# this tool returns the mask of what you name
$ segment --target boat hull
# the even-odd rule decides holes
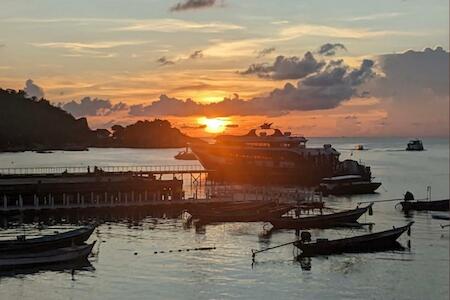
[[[336,157],[332,155],[316,157],[314,158],[289,149],[276,151],[268,149],[241,148],[237,147],[233,148],[210,145],[191,145],[192,149],[205,169],[215,171],[209,176],[215,180],[220,180],[232,182],[264,184],[268,183],[272,184],[311,185],[318,185],[323,177],[331,176],[334,172],[337,161]]]
[[[261,222],[268,221],[274,218],[278,218],[289,211],[294,207],[290,206],[284,206],[277,208],[267,208],[251,209],[235,211],[219,212],[213,212],[205,214],[199,214],[193,217],[198,218],[200,223],[204,224],[211,223],[240,222]]]
[[[334,187],[331,189],[320,189],[324,194],[339,195],[365,194],[370,194],[375,193],[375,192],[381,185],[381,183],[377,182],[363,182],[361,183],[349,185],[341,185]]]
[[[325,228],[330,228],[339,226],[343,226],[351,224],[356,224],[358,219],[365,213],[367,212],[372,205],[372,204],[366,207],[332,214],[297,218],[287,217],[276,218],[269,221],[276,229],[296,229]]]
[[[6,270],[15,268],[19,268],[43,265],[47,265],[86,259],[91,252],[95,242],[88,245],[81,245],[69,247],[61,248],[53,250],[38,252],[20,254],[2,255],[0,257],[0,270]]]
[[[449,211],[449,206],[450,200],[446,199],[446,200],[424,201],[404,201],[400,202],[404,211],[414,210],[419,211]]]
[[[305,256],[328,255],[335,254],[347,253],[370,252],[380,251],[394,248],[399,245],[396,240],[406,231],[409,229],[413,222],[405,226],[381,232],[365,235],[348,238],[333,240],[324,240],[308,243],[304,243],[299,241],[294,244],[297,247],[302,250],[302,255]]]

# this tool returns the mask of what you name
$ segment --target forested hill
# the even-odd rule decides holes
[[[183,147],[192,139],[171,126],[170,122],[165,120],[141,121],[125,127],[114,125],[111,131],[105,129],[91,130],[88,125],[86,118],[77,119],[67,112],[60,108],[52,105],[49,101],[42,99],[28,98],[24,91],[6,90],[0,89],[0,151],[49,150],[53,149],[80,150],[90,147],[122,147],[145,148],[160,148]]]
[[[71,115],[60,108],[54,106],[44,99],[27,98],[24,91],[6,90],[0,89],[0,149],[19,149],[23,148],[27,150],[44,148],[59,148],[67,146],[87,146],[93,138],[93,131],[89,129],[86,118],[76,119]]]

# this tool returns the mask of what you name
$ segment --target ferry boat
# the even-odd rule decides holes
[[[217,136],[214,144],[205,144],[194,143],[189,145],[205,169],[214,170],[214,178],[232,181],[257,183],[318,185],[322,178],[332,176],[337,168],[340,153],[327,143],[323,147],[313,148],[306,147],[307,139],[302,136],[292,136],[290,132],[283,132],[278,129],[273,129],[270,124],[265,123],[257,129],[253,129],[248,133],[242,136],[226,135]]]
[[[422,141],[418,139],[414,139],[416,140],[410,140],[407,146],[406,150],[409,151],[423,151],[424,149]]]

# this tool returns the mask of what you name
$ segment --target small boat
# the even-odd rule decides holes
[[[355,146],[355,150],[362,151],[360,150],[365,150],[364,146],[361,144],[359,144]]]
[[[27,239],[25,235],[17,236],[17,240],[0,240],[0,253],[19,252],[32,252],[36,251],[47,250],[81,244],[87,240],[93,232],[96,226],[86,226],[84,227],[57,234]]]
[[[197,156],[192,152],[189,151],[188,147],[186,147],[186,149],[182,151],[181,151],[176,155],[174,157],[175,159],[180,160],[197,160]]]
[[[280,206],[276,208],[272,207],[250,208],[244,210],[212,211],[208,213],[201,213],[193,215],[194,219],[199,219],[200,223],[209,223],[232,222],[257,222],[268,221],[272,219],[280,217],[294,208],[290,205],[285,206]]]
[[[408,142],[406,150],[409,151],[423,151],[424,149],[422,141],[418,139],[413,139],[415,140],[411,140]]]
[[[275,229],[296,229],[319,228],[329,228],[341,226],[347,226],[351,224],[357,224],[357,220],[366,212],[371,210],[373,203],[371,203],[367,206],[362,208],[358,208],[354,209],[331,214],[310,216],[306,217],[295,218],[289,217],[281,217],[269,220]]]
[[[333,240],[323,239],[318,239],[314,242],[311,242],[311,236],[309,232],[302,232],[300,240],[293,244],[302,251],[302,256],[328,255],[333,254],[347,253],[368,252],[380,251],[395,248],[399,245],[396,241],[405,231],[409,230],[414,222],[411,222],[404,226],[380,232],[358,236],[347,238]]]
[[[26,267],[42,265],[47,265],[79,260],[86,259],[91,252],[95,242],[87,245],[79,245],[38,252],[34,252],[14,254],[0,255],[0,270],[5,270]]]
[[[325,195],[331,194],[332,195],[340,195],[363,194],[374,193],[376,189],[377,189],[381,186],[381,182],[372,182],[371,179],[365,179],[359,175],[344,175],[340,176],[336,176],[327,178],[323,178],[319,186],[318,190]]]
[[[440,200],[418,201],[413,201],[407,200],[400,202],[401,205],[403,210],[406,211],[414,210],[419,211],[449,211],[449,206],[450,200],[448,199],[444,199],[446,200]]]

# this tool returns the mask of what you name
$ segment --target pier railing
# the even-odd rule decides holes
[[[96,168],[101,171],[113,173],[135,172],[142,173],[182,173],[187,172],[191,173],[200,172],[208,172],[200,165],[149,165],[145,166],[133,165],[127,166],[72,166],[50,167],[16,168],[0,168],[0,175],[25,175],[58,174],[66,173],[73,174],[79,174],[91,172],[94,172]]]

